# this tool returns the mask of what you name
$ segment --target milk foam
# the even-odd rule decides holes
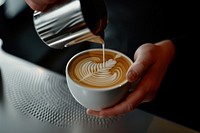
[[[103,63],[96,63],[100,61],[100,58],[98,57],[88,57],[88,58],[81,60],[76,66],[75,71],[76,69],[75,73],[79,80],[79,82],[82,82],[86,84],[94,85],[98,87],[107,86],[111,86],[115,84],[120,81],[123,74],[122,73],[123,71],[121,67],[115,67],[115,66],[117,62],[115,59],[110,59]],[[115,58],[121,57],[118,55]]]

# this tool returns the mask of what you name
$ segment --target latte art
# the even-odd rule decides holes
[[[69,68],[68,71],[71,78],[80,85],[85,86],[89,88],[107,88],[115,86],[122,83],[126,81],[126,73],[132,62],[120,54],[118,53],[114,53],[109,51],[105,51],[105,62],[103,62],[104,58],[103,60],[102,50],[97,50],[99,51],[90,51],[87,53],[85,53],[76,57],[75,58],[71,63]]]
[[[85,59],[78,63],[75,69],[77,70],[75,73],[77,76],[79,80],[80,78],[79,82],[83,82],[85,84],[90,84],[88,85],[94,84],[98,87],[110,86],[114,85],[120,81],[122,75],[122,71],[120,67],[116,67],[114,70],[113,68],[116,64],[117,63],[116,60],[110,59],[109,60],[105,62],[105,66],[103,68],[103,63],[96,63],[101,59],[98,57],[93,57]]]

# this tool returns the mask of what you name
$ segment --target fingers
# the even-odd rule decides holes
[[[25,0],[25,1],[29,6],[31,9],[38,11],[44,11],[48,6],[48,5],[52,4],[56,2],[56,0]]]
[[[29,0],[25,0],[25,1],[29,6],[32,10],[41,11],[43,11],[46,7],[47,5],[43,3],[35,1]]]
[[[128,71],[127,76],[128,81],[130,82],[134,82],[138,80],[139,78],[140,77],[141,77],[143,73],[147,68],[143,65],[145,64],[140,63],[136,64],[135,62],[130,68]]]
[[[143,100],[146,96],[146,95],[145,91],[143,91],[144,89],[139,88],[132,93],[122,102],[121,103],[116,105],[116,106],[106,109],[104,109],[100,111],[96,111],[88,109],[87,110],[86,112],[87,114],[99,117],[111,117],[123,115],[126,113],[131,111],[139,105]]]
[[[149,48],[150,46],[153,50],[153,46],[154,48],[155,46],[149,43],[142,45],[136,52],[134,56],[135,61],[134,62],[133,64],[129,69],[127,73],[127,78],[129,82],[134,82],[138,80],[138,79],[142,77],[142,76],[154,62],[152,56],[151,52],[149,52]]]
[[[151,78],[151,74],[149,74],[145,76],[138,85],[136,89],[131,93],[127,96],[125,100],[118,104],[113,107],[101,110],[102,111],[96,111],[88,109],[87,110],[87,114],[99,117],[113,117],[123,115],[134,110],[138,105],[142,103],[151,101],[154,97],[157,89],[154,90],[154,88],[157,88],[157,84],[153,84],[157,81],[156,80]]]

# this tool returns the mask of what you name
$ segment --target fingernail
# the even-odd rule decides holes
[[[86,113],[90,115],[91,114],[91,110],[89,108],[88,110],[87,108]]]
[[[127,75],[128,80],[131,82],[133,82],[137,80],[137,73],[132,71],[129,71]]]

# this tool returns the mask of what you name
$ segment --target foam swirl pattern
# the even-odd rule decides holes
[[[83,60],[82,61],[78,63],[76,67],[78,68],[76,72],[75,73],[80,80],[78,81],[83,82],[86,84],[94,84],[98,87],[100,87],[105,86],[105,87],[114,85],[118,83],[122,77],[122,69],[119,67],[118,67],[112,72],[111,73],[111,69],[115,66],[116,62],[115,60],[111,59],[105,62],[105,67],[103,67],[103,63],[97,63],[90,60],[90,58]],[[97,56],[96,58],[92,58],[95,60],[100,60]]]
[[[103,58],[102,51],[96,51],[94,52],[90,51],[89,54],[85,54],[81,56],[76,57],[76,58],[71,64],[71,68],[70,66],[69,71],[70,75],[74,81],[81,85],[85,86],[89,88],[97,88],[95,89],[103,88],[107,88],[115,86],[120,85],[126,80],[126,73],[130,65],[130,62],[121,55],[121,54],[109,52],[106,52],[105,58],[105,62],[103,64]]]

